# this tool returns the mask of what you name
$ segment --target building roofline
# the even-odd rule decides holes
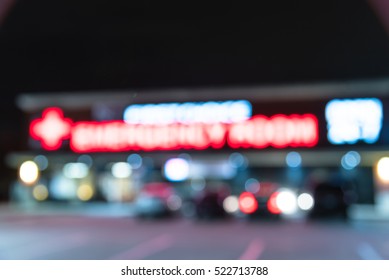
[[[25,112],[34,112],[50,106],[59,106],[65,109],[77,109],[90,108],[91,106],[103,103],[124,104],[167,102],[202,101],[211,99],[216,100],[245,99],[261,101],[312,100],[341,97],[370,97],[368,96],[380,97],[389,95],[389,78],[385,79],[363,80],[354,80],[338,82],[294,84],[286,85],[253,86],[212,87],[202,88],[178,88],[155,90],[115,90],[93,91],[86,91],[30,93],[24,93],[18,96],[16,102],[18,107]]]

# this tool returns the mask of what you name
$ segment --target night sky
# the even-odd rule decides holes
[[[50,92],[115,89],[135,89],[245,85],[272,85],[311,82],[337,81],[388,77],[389,71],[389,36],[366,0],[350,0],[256,1],[256,5],[243,1],[224,1],[217,3],[194,1],[139,1],[117,0],[113,1],[89,0],[78,1],[74,0],[17,0],[0,29],[0,93],[4,96],[0,106],[1,112],[1,154],[20,148],[21,141],[19,129],[22,118],[14,103],[14,96],[26,92]]]
[[[241,1],[224,1],[218,4],[202,3],[198,1],[167,2],[163,1],[137,1],[119,0],[113,1],[17,0],[0,32],[1,92],[6,93],[95,89],[132,89],[136,88],[250,84],[270,84],[340,80],[387,76],[389,72],[389,36],[366,1],[355,0],[297,1],[261,1],[267,4],[247,4]]]

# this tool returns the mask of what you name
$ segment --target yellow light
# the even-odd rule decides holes
[[[80,200],[85,201],[86,201],[90,200],[93,196],[94,194],[94,190],[92,186],[88,184],[82,184],[78,187],[77,192],[77,196]]]
[[[31,185],[35,183],[38,180],[39,176],[39,169],[36,163],[32,161],[25,161],[20,167],[19,172],[19,176],[22,182],[27,185]]]
[[[36,186],[35,186],[32,193],[34,198],[38,201],[43,201],[47,199],[49,195],[49,193],[47,187],[44,185],[40,184]]]
[[[380,159],[377,164],[377,174],[380,180],[385,183],[389,183],[389,157],[384,157]]]

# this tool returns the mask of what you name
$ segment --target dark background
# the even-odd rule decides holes
[[[239,1],[225,1],[221,4],[203,3],[196,1],[175,2],[147,1],[113,1],[16,0],[2,26],[0,35],[1,89],[3,93],[15,94],[22,92],[136,88],[250,84],[272,84],[353,79],[386,76],[389,72],[389,41],[383,26],[367,2],[359,0],[325,1],[268,1],[264,4],[250,4]]]
[[[17,94],[28,92],[53,92],[113,89],[136,89],[246,85],[271,85],[353,80],[388,77],[389,71],[389,38],[382,23],[370,4],[374,0],[261,1],[257,3],[242,1],[203,2],[199,1],[139,1],[117,0],[113,1],[91,0],[76,1],[72,0],[6,0],[12,4],[0,26],[0,92],[2,96],[0,106],[1,158],[10,151],[22,149],[25,140],[19,130],[24,118],[13,102]],[[1,178],[6,178],[12,171],[6,170]]]

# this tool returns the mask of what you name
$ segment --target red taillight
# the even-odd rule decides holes
[[[281,212],[281,211],[277,205],[276,201],[277,197],[279,194],[278,192],[274,192],[270,197],[267,203],[267,207],[269,212],[273,214],[280,214]]]
[[[246,214],[251,214],[255,212],[258,208],[258,203],[255,197],[252,193],[248,192],[243,192],[239,197],[239,207],[242,212]]]

